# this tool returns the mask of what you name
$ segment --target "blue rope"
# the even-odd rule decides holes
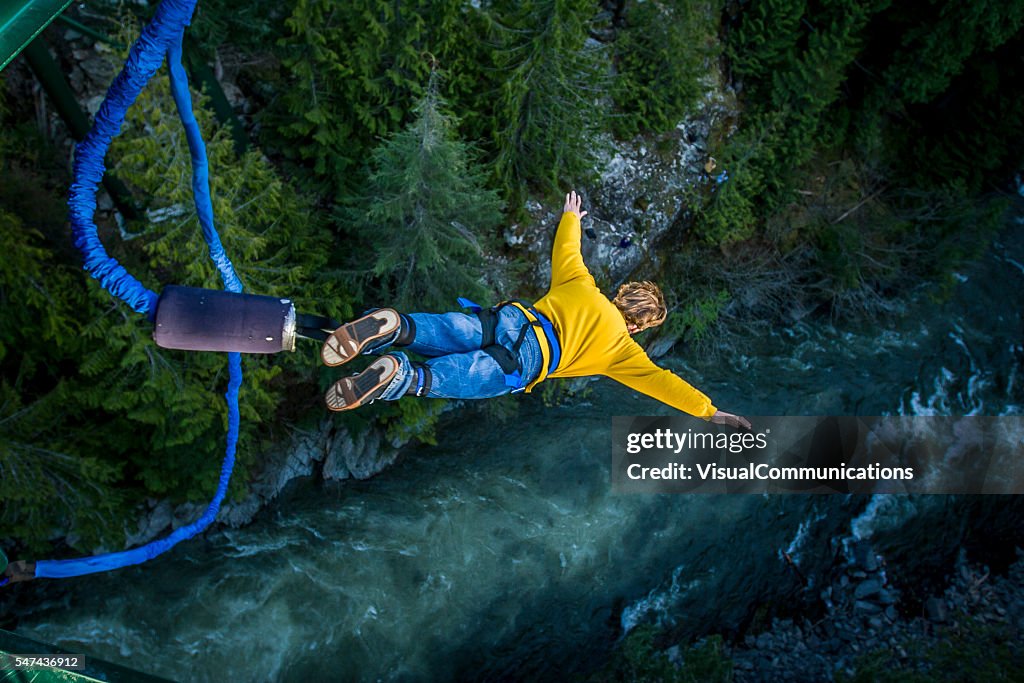
[[[138,313],[154,313],[157,295],[145,287],[107,254],[99,239],[93,218],[96,207],[95,195],[104,171],[104,158],[113,137],[118,135],[128,109],[167,56],[172,92],[186,133],[192,161],[194,201],[210,256],[220,273],[225,289],[240,294],[242,285],[225,253],[214,225],[205,145],[193,113],[187,78],[181,64],[181,41],[197,0],[163,0],[152,20],[132,47],[126,64],[111,86],[88,135],[76,148],[73,182],[69,198],[71,219],[76,245],[85,255],[85,268],[112,294],[122,299]],[[228,427],[226,449],[216,493],[200,518],[165,537],[131,550],[76,559],[37,561],[35,573],[37,578],[62,578],[95,573],[142,563],[164,553],[178,543],[199,534],[215,520],[227,490],[235,461],[239,428],[238,392],[243,379],[240,353],[229,353],[229,382],[225,396],[228,408]]]

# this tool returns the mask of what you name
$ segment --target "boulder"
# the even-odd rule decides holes
[[[877,594],[881,592],[883,588],[881,581],[874,579],[868,579],[858,584],[854,592],[855,599],[863,599]]]
[[[944,601],[938,597],[931,597],[924,603],[924,614],[927,619],[935,623],[944,623],[948,618],[948,612]]]
[[[378,473],[395,461],[399,449],[385,442],[378,430],[370,430],[354,435],[345,430],[335,435],[322,469],[324,480],[341,480],[351,476],[357,479],[366,479]]]

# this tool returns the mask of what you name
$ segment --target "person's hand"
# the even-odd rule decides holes
[[[585,211],[581,212],[580,210],[582,202],[582,198],[574,191],[567,194],[563,213],[575,213],[580,220],[589,213]]]
[[[723,424],[731,426],[738,429],[743,429],[747,431],[751,431],[751,423],[744,417],[725,412],[718,410],[710,419],[711,422],[718,424]]]

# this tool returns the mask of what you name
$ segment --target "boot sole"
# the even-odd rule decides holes
[[[378,359],[359,374],[344,378],[334,383],[328,390],[325,396],[326,407],[331,411],[338,412],[354,409],[371,402],[380,396],[396,375],[400,368],[400,363],[394,356],[386,355]]]
[[[325,366],[332,367],[343,365],[361,353],[373,341],[387,338],[401,329],[401,318],[396,310],[385,308],[374,311],[363,317],[339,327],[325,341],[321,349],[321,359]]]

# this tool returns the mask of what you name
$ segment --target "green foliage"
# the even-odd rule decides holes
[[[765,214],[765,196],[770,185],[779,183],[780,178],[789,176],[793,170],[777,162],[776,150],[773,143],[779,137],[777,132],[783,124],[783,116],[777,113],[760,116],[735,133],[717,152],[720,161],[718,170],[713,178],[708,177],[702,189],[704,196],[696,200],[695,209],[694,233],[705,243],[726,245],[748,239],[762,226]],[[765,167],[770,167],[774,177],[766,176]]]
[[[199,45],[204,52],[211,54],[225,43],[229,43],[231,49],[250,51],[262,50],[267,45],[281,38],[283,31],[283,4],[273,0],[219,0],[215,3],[199,3],[187,32],[187,39]]]
[[[726,163],[729,174],[724,182],[708,181],[707,188],[711,196],[704,204],[699,205],[699,215],[695,225],[695,234],[707,243],[724,245],[745,240],[753,236],[761,223],[761,209],[757,204],[757,199],[763,191],[765,185],[761,171],[755,163],[744,158],[733,163]]]
[[[398,2],[363,0],[341,4],[330,0],[298,0],[286,22],[288,34],[281,42],[283,62],[290,75],[289,82],[268,122],[286,141],[279,151],[309,165],[322,187],[339,199],[354,187],[353,181],[366,155],[379,138],[401,128],[429,75],[433,61],[463,63],[451,56],[468,38],[469,23],[463,18],[466,11],[458,0]]]
[[[733,680],[733,663],[723,654],[724,644],[722,636],[712,636],[695,645],[680,651],[681,664],[673,663],[658,644],[659,632],[655,626],[641,625],[632,630],[617,649],[613,658],[602,671],[591,677],[590,681],[620,681],[630,683],[664,682],[679,683],[727,683]]]
[[[1024,140],[1024,108],[1018,98],[1005,96],[1024,87],[1024,63],[1014,56],[1024,52],[1024,31],[1019,31],[1015,37],[993,52],[974,55],[963,65],[961,74],[953,78],[943,95],[941,106],[915,105],[906,108],[904,117],[891,120],[885,136],[886,157],[896,172],[918,187],[938,187],[953,178],[964,179],[969,195],[989,191],[993,182],[1001,182],[1019,171],[1022,157],[1018,141]]]
[[[105,526],[109,515],[119,507],[122,498],[111,486],[120,473],[120,465],[81,453],[73,431],[67,427],[69,404],[77,414],[74,392],[56,373],[64,358],[64,347],[79,329],[75,308],[83,303],[80,289],[73,284],[77,274],[70,268],[52,264],[40,233],[25,226],[17,216],[0,209],[0,247],[5,257],[0,264],[0,300],[4,313],[0,320],[0,497],[5,502],[0,511],[0,537],[26,540],[30,550],[39,550],[56,529],[73,532],[85,546],[112,539]]]
[[[895,45],[889,63],[881,75],[890,92],[896,92],[906,103],[926,103],[947,90],[954,76],[962,72],[971,56],[990,52],[1010,39],[1024,26],[1024,3],[983,0],[966,3],[955,0],[938,0],[922,7],[894,3],[893,11],[885,18],[900,31],[900,40]]]
[[[593,173],[595,147],[606,116],[597,101],[604,91],[604,49],[587,42],[588,25],[598,10],[594,0],[537,0],[525,3],[499,2],[499,50],[494,60],[502,81],[495,108],[496,177],[512,206],[520,206],[528,183],[546,191],[557,191],[563,182],[585,179]]]
[[[989,226],[999,222],[995,204],[977,196],[993,178],[1002,181],[1020,165],[1007,140],[1024,141],[1024,111],[1006,93],[1018,90],[1024,75],[1018,59],[1024,10],[988,3],[966,5],[945,0],[920,7],[886,1],[813,3],[802,0],[768,0],[744,6],[728,29],[727,48],[732,74],[741,84],[745,111],[738,130],[719,135],[710,150],[730,179],[703,194],[696,209],[693,231],[706,244],[725,246],[767,238],[767,245],[788,253],[802,253],[809,242],[813,247],[810,263],[800,257],[805,280],[818,296],[861,306],[879,293],[945,272],[985,242],[965,227],[967,214]],[[843,186],[852,164],[860,181]]]
[[[658,133],[668,131],[679,122],[701,93],[700,79],[705,72],[704,63],[715,59],[717,42],[713,40],[720,10],[715,1],[708,6],[681,0],[671,0],[664,2],[629,3],[625,11],[625,25],[617,37],[614,46],[618,74],[612,93],[618,112],[611,122],[615,131],[620,137],[629,137],[645,131]]]
[[[540,395],[545,406],[551,407],[576,403],[587,400],[593,390],[589,381],[583,378],[567,379],[556,378],[543,381],[536,390]]]
[[[385,435],[393,443],[403,444],[413,439],[431,445],[437,445],[436,426],[447,402],[442,399],[407,399],[386,403],[380,413],[379,418],[385,427]]]
[[[495,192],[484,188],[484,176],[474,168],[470,148],[457,138],[454,118],[446,112],[436,85],[431,85],[417,107],[415,120],[374,150],[367,192],[353,211],[354,229],[370,245],[365,252],[355,254],[374,275],[374,299],[405,311],[447,310],[458,296],[492,298],[481,283],[483,257],[492,231],[501,220],[500,203]]]
[[[723,308],[731,299],[730,293],[724,289],[693,297],[679,310],[670,313],[664,325],[664,335],[680,338],[684,337],[690,342],[701,343],[714,333],[716,324]]]
[[[710,225],[702,231],[715,242],[721,234],[729,242],[751,236],[756,223],[788,199],[792,170],[809,161],[825,142],[841,140],[841,135],[827,126],[833,121],[824,114],[840,100],[842,84],[862,44],[862,32],[876,6],[850,0],[819,6],[791,0],[771,0],[753,5],[745,14],[728,47],[735,74],[743,80],[752,109],[744,131],[734,137],[732,142],[717,153],[733,180],[745,184],[725,198],[728,211],[710,211]],[[730,231],[727,226],[734,214],[742,221],[741,226]]]
[[[1006,624],[986,624],[961,615],[952,626],[943,629],[924,646],[919,639],[906,639],[902,644],[909,656],[904,659],[897,658],[891,648],[881,649],[861,655],[855,662],[853,674],[837,669],[835,680],[839,683],[954,683],[969,681],[1018,681],[1020,672],[1024,670],[1024,648],[1015,629]]]

